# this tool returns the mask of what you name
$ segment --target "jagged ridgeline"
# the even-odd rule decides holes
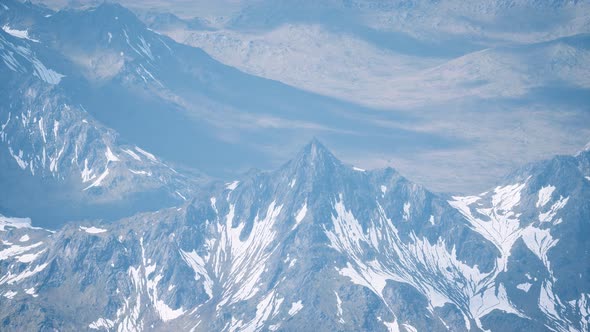
[[[488,192],[468,197],[441,197],[409,181],[392,169],[366,171],[343,164],[315,139],[292,160],[274,172],[251,174],[234,182],[215,185],[182,206],[137,215],[109,224],[70,224],[54,232],[32,228],[27,220],[2,218],[2,238],[0,291],[4,298],[0,307],[4,330],[152,330],[236,331],[291,330],[457,331],[478,330],[509,331],[524,330],[584,331],[588,329],[588,233],[590,181],[590,152],[584,151],[576,156],[562,156],[522,169]]]

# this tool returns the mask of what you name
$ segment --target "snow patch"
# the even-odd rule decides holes
[[[569,197],[564,198],[563,196],[560,196],[560,199],[552,205],[550,209],[547,212],[539,214],[539,221],[542,222],[552,222],[558,211],[560,211],[566,205],[569,200]],[[555,222],[558,223],[560,222]]]
[[[32,288],[25,289],[25,293],[32,296],[32,297],[36,297],[38,296],[35,291],[34,287],[30,287]]]
[[[544,186],[539,191],[538,196],[538,200],[535,207],[539,208],[544,206],[550,201],[552,193],[553,193],[556,188],[553,186]]]
[[[121,150],[130,156],[134,159],[138,161],[141,161],[141,159],[136,153],[129,149],[123,149]]]
[[[48,263],[43,263],[45,264],[39,265],[32,269],[29,267],[21,273],[15,275],[11,272],[5,275],[0,278],[0,285],[5,284],[9,284],[19,283],[24,280],[44,270],[48,265]]]
[[[38,123],[41,134],[42,134],[43,142],[46,143],[46,134],[44,128],[43,122],[43,118],[41,116]]]
[[[553,238],[550,233],[549,229],[540,229],[532,226],[528,226],[528,227],[524,229],[522,236],[523,242],[524,240],[526,246],[541,260],[549,272],[552,274],[548,257],[548,251],[552,248],[557,244],[559,240]]]
[[[236,189],[240,182],[241,181],[234,181],[230,183],[227,183],[225,189],[228,190],[232,191]]]
[[[257,305],[256,310],[256,314],[255,318],[251,321],[247,323],[247,325],[240,331],[244,332],[248,332],[261,331],[263,328],[266,321],[275,317],[279,312],[280,307],[284,299],[277,296],[273,290]]]
[[[5,32],[17,38],[29,40],[38,43],[39,41],[30,37],[28,33],[28,30],[21,30],[13,29],[8,25],[4,25],[2,28]]]
[[[136,175],[151,176],[152,176],[152,172],[151,171],[147,171],[139,170],[128,169],[130,172]]]
[[[336,296],[337,312],[337,316],[339,319],[339,323],[345,323],[345,321],[343,318],[343,314],[342,303],[341,299],[336,291],[334,291],[334,292]]]
[[[30,263],[34,261],[44,252],[45,252],[45,249],[42,250],[36,253],[30,254],[26,254],[16,257],[19,262],[24,263]]]
[[[517,285],[517,288],[525,292],[528,292],[532,285],[533,284],[526,282],[528,283],[524,283]]]
[[[89,189],[93,187],[97,187],[102,185],[102,181],[107,177],[109,173],[109,169],[107,167],[104,172],[90,185],[84,189],[84,191]]]
[[[15,298],[13,297],[17,295],[17,292],[13,291],[8,291],[3,294],[3,295],[5,298],[10,299]]]
[[[470,223],[475,231],[491,242],[497,247],[501,254],[497,262],[499,269],[503,271],[507,269],[507,263],[512,247],[521,234],[520,222],[519,217],[513,210],[520,202],[521,192],[527,183],[509,185],[495,188],[492,198],[492,206],[488,208],[471,207],[473,204],[483,199],[478,196],[453,197],[454,201],[449,201],[449,204],[459,211]]]
[[[408,221],[410,217],[410,213],[411,203],[407,202],[403,204],[403,217],[404,221]]]
[[[305,217],[307,212],[307,202],[305,202],[298,212],[295,218],[296,222],[296,223],[293,228],[293,229],[297,227]]]
[[[179,197],[185,201],[187,201],[187,198],[178,191],[175,191],[175,192]]]
[[[54,138],[58,139],[59,125],[60,125],[59,121],[55,120],[54,119],[54,123],[53,130]]]
[[[15,154],[12,148],[13,147],[8,147],[9,152],[10,154],[15,160],[21,169],[26,169],[28,165],[28,163],[21,158],[23,158],[23,154],[22,150],[19,150],[19,155]]]
[[[213,286],[213,282],[206,268],[205,262],[195,251],[187,252],[180,250],[181,257],[182,257],[186,264],[192,268],[195,274],[195,280],[198,281],[203,279],[203,286],[205,291],[209,298],[213,298],[213,291],[212,293]]]
[[[88,161],[86,158],[84,161],[84,168],[81,173],[81,177],[84,184],[85,183],[89,181],[94,179],[97,176],[92,174],[93,171],[92,170],[88,168]]]
[[[80,231],[83,231],[90,234],[99,234],[107,232],[107,230],[106,229],[98,228],[93,226],[89,227],[79,226]]]
[[[121,160],[111,151],[110,147],[107,146],[107,148],[105,152],[105,156],[106,156],[108,162],[117,162]]]
[[[300,300],[297,302],[293,302],[290,309],[289,309],[288,313],[290,316],[294,316],[296,314],[303,308],[302,301]]]
[[[12,228],[21,229],[26,228],[37,229],[39,228],[33,228],[31,225],[31,219],[29,218],[20,218],[6,217],[2,215],[0,215],[0,231],[7,231],[7,227]]]
[[[94,329],[98,330],[103,329],[109,330],[109,331],[113,329],[115,325],[115,323],[111,320],[103,318],[100,318],[95,321],[89,324],[88,326],[90,329]]]
[[[417,329],[411,325],[407,323],[403,323],[402,325],[406,330],[408,332],[417,332]]]
[[[143,155],[150,160],[154,162],[157,160],[155,156],[152,154],[136,146],[135,149],[138,152]]]

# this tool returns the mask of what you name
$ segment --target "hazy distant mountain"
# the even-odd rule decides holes
[[[444,1],[272,1],[244,2],[243,8],[224,23],[213,22],[206,28],[188,29],[188,25],[160,24],[156,29],[179,42],[201,48],[220,61],[251,74],[279,81],[295,87],[385,111],[380,114],[412,116],[410,121],[377,121],[391,132],[401,129],[453,136],[457,145],[422,152],[381,149],[378,143],[362,147],[371,157],[351,159],[352,154],[334,145],[346,160],[371,166],[395,165],[411,178],[436,190],[468,191],[476,187],[482,190],[503,174],[522,164],[561,153],[571,153],[589,139],[588,126],[577,126],[589,121],[588,44],[590,9],[587,2],[581,1]],[[478,172],[484,163],[488,173]],[[569,135],[573,130],[580,135]]]
[[[394,142],[415,141],[417,150],[429,145],[448,144],[446,139],[431,140],[432,135],[410,130],[392,131],[375,123],[375,118],[391,121],[399,117],[316,94],[305,92],[278,82],[249,75],[218,62],[199,49],[176,43],[168,38],[150,30],[127,9],[115,4],[105,4],[95,8],[77,10],[70,9],[53,13],[37,15],[27,21],[13,19],[11,10],[27,11],[8,2],[8,9],[1,12],[3,26],[27,32],[32,38],[39,40],[38,47],[53,53],[43,62],[64,76],[58,85],[74,105],[81,105],[100,122],[118,132],[125,140],[142,147],[168,161],[200,169],[214,175],[226,176],[246,171],[250,167],[267,168],[286,160],[295,147],[316,134],[338,141],[337,146],[346,147],[350,144],[339,140],[344,136],[370,134],[367,140],[357,140],[355,144],[375,146],[370,142],[388,137]]]
[[[279,1],[260,1],[246,2],[241,11],[233,15],[229,24],[230,28],[266,29],[288,23],[307,23],[327,25],[346,30],[364,37],[378,37],[380,32],[389,37],[402,37],[406,41],[442,41],[441,46],[445,47],[443,42],[458,41],[455,37],[472,37],[463,42],[473,41],[475,45],[482,42],[501,41],[538,41],[588,32],[590,20],[588,3],[584,1],[559,0],[555,1],[519,0],[475,1],[446,0],[386,1],[375,0],[343,1],[339,0],[318,2],[307,0],[293,1],[281,0]]]

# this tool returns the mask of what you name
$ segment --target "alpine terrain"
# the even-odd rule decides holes
[[[32,227],[28,219],[2,218],[2,275],[0,287],[3,298],[1,310],[3,329],[12,330],[143,330],[246,331],[269,330],[495,330],[522,330],[587,331],[590,284],[587,274],[590,250],[584,234],[588,233],[590,182],[590,150],[574,156],[560,156],[522,169],[488,192],[466,197],[441,197],[411,182],[392,169],[366,171],[343,164],[315,139],[294,158],[276,171],[253,173],[230,183],[218,183],[185,204],[151,213],[141,213],[113,223],[71,224],[54,231]]]
[[[0,0],[0,331],[589,331],[590,323],[590,143],[581,151],[523,164],[484,191],[431,190],[392,167],[369,167],[336,157],[316,136],[342,157],[354,150],[358,161],[375,145],[394,152],[426,155],[437,149],[457,149],[453,162],[462,162],[460,152],[477,144],[431,131],[424,114],[371,108],[371,103],[339,99],[339,85],[330,93],[301,81],[310,75],[290,67],[281,84],[275,67],[256,72],[257,61],[234,60],[244,72],[220,61],[228,57],[225,35],[252,38],[236,27],[280,29],[264,43],[282,43],[284,30],[321,29],[320,37],[332,40],[335,31],[306,25],[320,18],[293,11],[290,3],[261,1],[226,21],[228,30],[211,31],[210,21],[142,13],[144,21],[119,4],[106,3],[56,10],[30,2]],[[533,39],[530,44],[513,46],[498,28],[466,33],[501,45],[442,62],[447,53],[426,59],[375,52],[374,45],[359,56],[398,62],[430,86],[421,93],[450,102],[466,96],[458,94],[434,95],[433,91],[465,82],[461,77],[447,77],[464,69],[473,80],[485,79],[485,88],[465,94],[520,94],[509,88],[511,72],[528,90],[563,78],[583,87],[589,79],[577,71],[587,63],[588,36],[578,33],[588,22],[583,14],[570,20],[571,8],[586,8],[582,2],[536,6],[563,10],[566,31],[556,27],[521,34],[513,39]],[[323,19],[335,6],[341,9],[328,21],[339,25],[353,7],[374,14],[380,1],[329,1],[314,8]],[[536,1],[494,1],[490,7],[467,6],[461,10],[479,16],[490,10],[503,19],[510,7]],[[183,44],[146,26],[169,30],[172,23],[200,31]],[[384,6],[384,12],[437,7],[438,1],[409,1],[406,6]],[[427,35],[432,22],[422,16],[412,31],[416,36]],[[544,55],[554,52],[567,61],[545,66]],[[485,109],[475,115],[482,126],[468,131],[485,131]],[[218,61],[191,43],[216,50]],[[461,27],[483,27],[485,21],[465,21]],[[412,102],[409,92],[405,97],[389,96],[398,103]],[[261,56],[268,57],[269,48],[251,45]],[[395,24],[410,30],[410,15]],[[511,70],[532,59],[536,60],[517,74]],[[502,107],[529,105],[505,99]],[[409,75],[386,88],[407,85]],[[281,25],[295,18],[306,27]],[[574,109],[588,98],[583,96],[571,102]],[[470,175],[457,171],[447,182]],[[440,21],[447,30],[457,17]],[[527,127],[515,119],[504,126]],[[388,23],[382,16],[371,28]],[[575,118],[559,117],[564,126]],[[427,164],[434,175],[440,165]],[[474,177],[488,170],[481,164]],[[535,64],[543,64],[543,72],[535,71]],[[463,123],[449,114],[449,122]],[[365,72],[355,64],[350,71]],[[364,26],[356,21],[355,34]],[[280,58],[291,64],[290,54]],[[464,48],[478,48],[475,42]]]

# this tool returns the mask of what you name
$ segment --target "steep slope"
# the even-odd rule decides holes
[[[123,215],[130,215],[142,210],[160,208],[183,200],[194,192],[194,185],[204,177],[197,174],[181,175],[150,153],[136,146],[122,142],[117,133],[101,124],[79,104],[73,103],[61,85],[66,61],[47,61],[61,58],[41,43],[28,36],[26,30],[11,29],[0,30],[0,53],[3,61],[0,66],[3,83],[0,90],[3,106],[0,111],[1,126],[0,131],[0,164],[3,170],[0,180],[3,184],[3,190],[0,194],[0,207],[5,214],[32,216],[38,225],[55,226],[67,220],[85,218],[119,218]]]
[[[590,152],[586,149],[575,156],[559,156],[547,161],[532,164],[508,176],[504,183],[490,191],[476,196],[454,197],[449,203],[460,211],[470,223],[473,229],[494,244],[501,254],[497,264],[504,270],[497,278],[506,282],[507,296],[516,307],[528,317],[543,323],[547,329],[557,331],[588,330],[588,303],[590,287],[588,274],[589,245],[585,236],[590,228],[588,222],[590,191],[590,179],[589,172]],[[504,324],[501,319],[491,316],[488,321],[489,327]]]
[[[214,185],[209,194],[203,193],[184,206],[135,216],[112,224],[71,225],[53,234],[27,228],[4,227],[2,267],[8,272],[0,282],[0,292],[6,299],[0,309],[6,329],[56,328],[60,330],[101,329],[135,330],[158,329],[245,331],[264,330],[467,330],[490,329],[496,331],[529,329],[586,330],[587,286],[583,275],[587,264],[563,259],[572,248],[586,252],[580,235],[570,241],[556,241],[566,235],[559,227],[587,228],[587,197],[589,184],[573,178],[565,184],[561,173],[546,164],[536,166],[536,171],[526,171],[525,185],[503,185],[476,199],[455,197],[448,202],[403,178],[395,170],[365,171],[342,164],[315,140],[290,162],[272,173],[255,173],[232,183]],[[575,157],[557,157],[569,161],[579,173],[588,171],[588,153]],[[575,287],[562,287],[572,279],[566,276],[581,273]],[[30,248],[17,241],[36,237]],[[544,181],[550,181],[560,189],[548,190]],[[523,218],[534,214],[535,220]]]

